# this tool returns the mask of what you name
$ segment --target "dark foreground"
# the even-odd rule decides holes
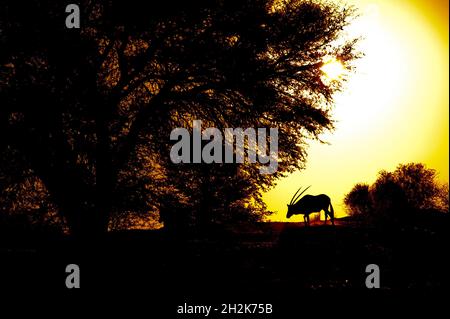
[[[98,305],[107,302],[104,306],[111,310],[124,304],[127,298],[136,304],[129,309],[146,308],[148,313],[163,313],[153,318],[166,318],[177,317],[176,311],[178,304],[211,304],[219,306],[223,303],[272,303],[274,308],[274,314],[253,316],[253,318],[276,317],[289,318],[289,315],[301,313],[303,308],[312,303],[325,306],[316,310],[325,312],[331,303],[357,299],[369,305],[373,300],[383,299],[389,303],[395,303],[398,295],[427,296],[442,290],[449,270],[448,253],[448,217],[444,216],[440,222],[433,225],[403,227],[392,229],[378,229],[361,226],[350,221],[340,220],[336,226],[314,225],[308,228],[296,223],[265,223],[232,231],[216,230],[202,236],[175,239],[162,231],[132,231],[110,234],[103,242],[80,245],[67,238],[57,240],[37,238],[10,241],[3,239],[0,248],[0,276],[2,292],[30,293],[34,296],[42,295],[44,291],[72,298],[81,298],[81,293],[86,293],[88,302]],[[81,289],[68,290],[65,285],[65,266],[72,263],[78,264],[80,268]],[[367,275],[365,269],[368,264],[377,264],[381,271],[381,289],[367,289],[365,283]],[[216,318],[246,318],[247,315],[229,316],[216,314]]]

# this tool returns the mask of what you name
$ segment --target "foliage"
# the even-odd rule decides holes
[[[428,168],[423,164],[418,163],[411,163],[407,164],[400,164],[394,172],[380,171],[377,179],[374,184],[370,186],[366,184],[356,184],[350,192],[345,197],[344,202],[350,215],[360,215],[367,218],[384,219],[401,218],[403,215],[413,211],[437,211],[448,212],[448,184],[440,184],[437,179],[436,170]]]
[[[350,215],[361,215],[368,214],[371,208],[369,186],[368,184],[358,183],[352,189],[344,198],[344,203],[348,210]]]
[[[111,220],[134,214],[157,215],[166,196],[176,193],[174,206],[187,206],[194,215],[206,208],[216,212],[210,219],[227,220],[232,206],[257,217],[265,212],[260,199],[262,191],[272,186],[278,177],[304,166],[306,155],[305,147],[308,140],[334,127],[330,116],[333,93],[341,88],[341,81],[324,81],[321,68],[328,57],[337,57],[349,70],[355,57],[355,40],[337,42],[354,13],[351,7],[343,8],[328,2],[292,1],[274,6],[272,1],[261,0],[227,1],[169,1],[154,5],[144,1],[80,1],[82,29],[65,29],[65,4],[52,1],[28,1],[26,11],[18,1],[6,1],[0,10],[0,104],[0,150],[13,149],[17,170],[28,169],[43,186],[59,215],[74,234],[95,234],[106,230]],[[203,120],[205,125],[217,127],[277,127],[279,131],[279,170],[273,175],[259,175],[257,165],[244,164],[216,167],[172,166],[169,157],[169,132],[176,127],[189,127],[193,119]]]

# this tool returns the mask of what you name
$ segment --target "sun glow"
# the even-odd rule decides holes
[[[338,80],[345,72],[345,68],[343,64],[338,60],[333,58],[326,62],[324,64],[321,68],[321,70],[324,74],[329,80]]]
[[[437,170],[440,182],[449,182],[449,75],[448,0],[346,0],[359,8],[360,17],[349,26],[347,33],[349,38],[361,37],[360,50],[365,56],[355,62],[355,72],[348,72],[338,60],[326,60],[322,68],[323,79],[331,81],[346,77],[343,90],[336,95],[333,116],[335,131],[320,137],[329,144],[311,143],[305,170],[295,172],[280,180],[276,187],[262,196],[269,210],[277,212],[270,219],[286,222],[286,205],[299,185],[312,184],[309,194],[314,195],[323,193],[330,196],[338,218],[346,214],[342,198],[358,182],[373,183],[378,172],[383,169],[391,172],[399,163],[419,162]],[[292,221],[302,220],[297,218]]]

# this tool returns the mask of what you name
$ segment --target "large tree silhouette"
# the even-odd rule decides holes
[[[337,41],[353,14],[353,9],[312,1],[297,1],[277,2],[257,0],[225,1],[158,1],[158,6],[142,1],[81,1],[81,29],[65,29],[65,4],[51,1],[6,1],[0,10],[0,129],[2,154],[15,157],[12,164],[15,171],[28,172],[48,194],[49,198],[74,234],[93,235],[106,231],[110,215],[122,211],[145,212],[160,207],[159,200],[172,193],[182,196],[195,196],[182,189],[186,173],[199,190],[207,171],[187,165],[171,166],[169,156],[169,134],[174,127],[188,127],[193,119],[202,119],[206,125],[219,128],[232,127],[277,127],[279,131],[279,169],[272,175],[258,175],[258,165],[243,164],[226,166],[221,184],[223,194],[228,193],[227,186],[236,187],[225,207],[249,197],[256,198],[281,175],[305,165],[305,141],[333,127],[329,111],[332,105],[332,94],[341,87],[338,81],[324,82],[321,66],[328,57],[333,56],[349,67],[355,56],[355,40]],[[198,198],[206,210],[209,206],[204,201],[220,195],[204,192]],[[9,175],[9,170],[1,172],[2,176]]]

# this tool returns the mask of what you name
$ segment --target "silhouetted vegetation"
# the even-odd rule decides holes
[[[65,29],[65,3],[50,1],[7,1],[0,7],[0,150],[0,214],[19,213],[52,223],[64,222],[73,234],[90,236],[104,232],[109,228],[131,227],[134,221],[154,223],[163,209],[162,219],[166,224],[203,225],[216,222],[260,219],[266,212],[260,193],[272,186],[277,178],[304,165],[306,154],[304,143],[333,128],[330,112],[333,92],[340,89],[340,81],[323,82],[321,68],[326,58],[333,55],[349,69],[355,57],[355,40],[336,42],[354,14],[353,8],[312,1],[290,1],[273,9],[273,2],[265,0],[213,1],[162,1],[156,6],[145,1],[80,1],[82,28]],[[277,127],[279,131],[279,168],[274,175],[260,175],[258,164],[220,165],[171,165],[169,157],[169,133],[175,127],[188,127],[194,118],[203,120],[205,126],[224,127]]]
[[[350,192],[345,197],[344,202],[350,215],[357,216],[362,219],[368,221],[386,221],[390,222],[403,220],[404,222],[409,219],[414,218],[414,214],[420,211],[448,212],[449,204],[448,184],[440,184],[437,180],[436,171],[427,167],[423,164],[419,163],[400,164],[394,172],[381,171],[373,185],[363,184],[356,184]]]
[[[354,14],[353,8],[325,1],[219,0],[165,1],[123,0],[80,0],[82,29],[65,29],[65,2],[49,0],[5,0],[0,7],[0,287],[9,297],[14,289],[21,291],[17,301],[25,301],[24,292],[36,289],[33,300],[40,296],[46,298],[39,306],[51,311],[59,302],[43,293],[48,289],[63,290],[67,264],[81,265],[83,294],[62,294],[70,309],[78,308],[77,295],[104,310],[126,306],[127,318],[135,308],[153,318],[173,318],[176,303],[195,302],[219,305],[225,302],[268,302],[276,305],[270,318],[295,318],[312,308],[320,317],[328,307],[335,317],[337,309],[347,311],[357,302],[347,296],[351,290],[370,303],[369,312],[380,306],[372,298],[379,292],[390,297],[406,288],[447,289],[443,279],[449,268],[447,255],[449,222],[447,186],[438,185],[435,172],[421,164],[400,165],[394,172],[381,171],[374,185],[357,184],[344,200],[352,217],[336,219],[328,195],[306,196],[292,201],[288,214],[308,214],[321,208],[328,212],[334,226],[303,227],[300,223],[259,222],[269,215],[260,195],[280,177],[305,166],[307,142],[334,127],[330,112],[334,93],[341,88],[341,82],[323,78],[322,66],[329,57],[335,57],[350,71],[355,57],[355,40],[337,41]],[[192,119],[202,120],[205,127],[277,127],[279,131],[279,166],[275,175],[259,174],[260,164],[173,164],[170,160],[170,131],[177,126],[191,129]],[[381,289],[366,289],[366,265],[374,263],[381,267]],[[129,306],[123,299],[134,294],[145,300],[133,299]],[[332,289],[338,292],[335,296],[318,296]],[[329,304],[337,298],[343,298],[338,308]],[[310,300],[317,302],[320,307],[311,307]],[[354,222],[356,216],[367,223]],[[155,228],[144,231],[135,228]],[[401,227],[372,227],[392,225]]]

